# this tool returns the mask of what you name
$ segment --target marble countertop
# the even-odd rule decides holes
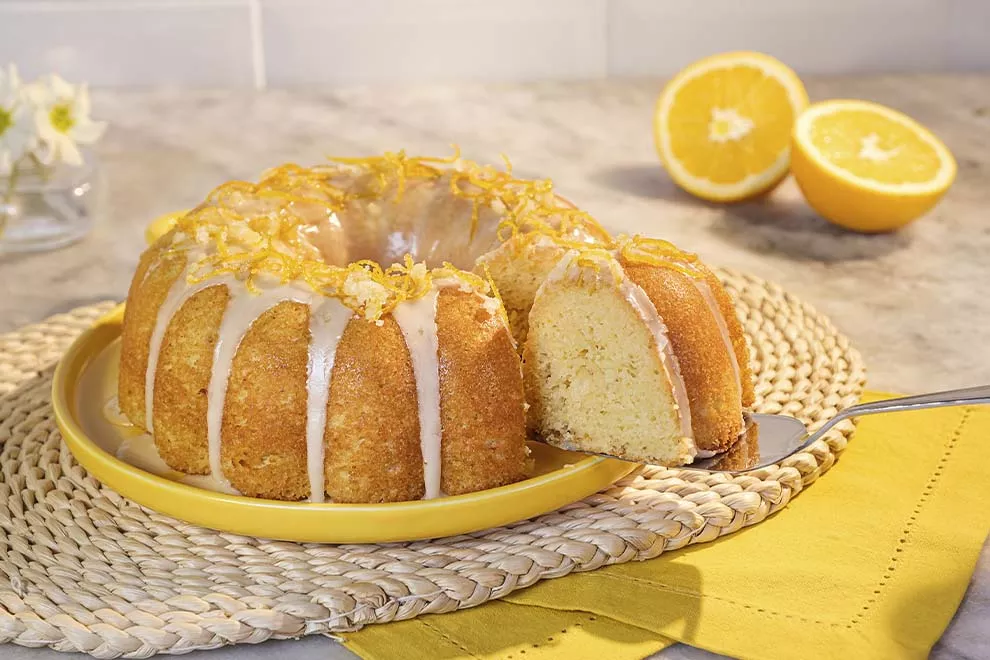
[[[94,92],[94,114],[111,122],[111,128],[97,149],[102,181],[96,228],[86,240],[56,253],[0,257],[0,333],[82,304],[124,296],[143,243],[144,225],[157,214],[193,206],[215,185],[232,178],[255,178],[264,168],[286,161],[314,164],[327,155],[360,155],[403,148],[409,153],[444,154],[457,142],[467,158],[497,162],[500,152],[510,156],[520,176],[553,178],[561,192],[616,230],[662,236],[716,264],[746,271],[781,284],[828,315],[865,356],[871,388],[914,393],[990,382],[990,298],[979,289],[990,281],[990,76],[895,76],[811,79],[806,82],[812,100],[841,97],[866,98],[906,111],[941,136],[959,160],[959,179],[931,214],[899,233],[875,236],[856,235],[829,226],[805,205],[791,180],[762,201],[720,207],[693,199],[675,188],[658,165],[652,142],[651,115],[660,81],[632,81],[255,92],[160,90]],[[990,657],[990,554],[986,548],[966,601],[934,653],[936,657]],[[329,658],[325,640],[307,640],[278,650]],[[4,657],[39,659],[50,653],[5,646]],[[664,657],[707,657],[694,649],[675,647],[664,652]],[[262,652],[241,650],[229,658]]]

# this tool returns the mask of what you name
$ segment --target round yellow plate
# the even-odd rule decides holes
[[[103,483],[134,501],[156,511],[209,528],[246,535],[303,542],[351,543],[407,541],[468,533],[533,517],[553,510],[604,489],[636,468],[632,463],[564,451],[539,443],[529,443],[535,460],[534,476],[516,484],[474,493],[431,500],[381,504],[321,504],[267,500],[217,493],[173,480],[183,477],[178,472],[159,477],[118,459],[112,450],[122,442],[123,430],[104,419],[103,408],[116,393],[119,341],[123,311],[122,305],[104,317],[74,342],[55,370],[52,397],[55,416],[66,443],[78,462]]]

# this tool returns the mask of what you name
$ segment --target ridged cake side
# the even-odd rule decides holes
[[[504,485],[524,478],[526,460],[525,402],[520,364],[508,330],[502,320],[473,293],[451,288],[442,290],[439,297],[437,319],[439,345],[442,443],[442,490],[450,496]]]
[[[162,304],[189,285],[180,280],[186,259],[151,248],[137,271],[125,314],[119,388],[122,412],[137,425],[145,428],[146,380],[156,323],[165,323],[153,375],[152,427],[158,453],[173,469],[192,474],[210,474],[209,417],[211,393],[221,375],[215,362],[224,317],[231,313],[234,298],[254,295],[235,284],[219,283],[192,291],[171,316],[159,313]],[[375,322],[347,313],[350,317],[335,347],[326,403],[322,472],[327,496],[337,502],[401,501],[420,498],[425,495],[423,457],[428,439],[421,438],[417,382],[404,332],[390,313]],[[439,485],[443,493],[457,494],[506,484],[524,478],[526,459],[523,385],[518,358],[508,329],[491,300],[456,282],[437,288],[435,308],[437,384],[439,391],[440,448]],[[244,495],[289,500],[311,497],[308,467],[312,448],[307,446],[307,423],[312,412],[308,402],[312,308],[325,299],[315,295],[311,304],[297,300],[278,301],[250,322],[231,359],[223,398],[220,425],[219,461],[223,479]]]
[[[677,358],[689,399],[693,433],[698,449],[702,451],[724,451],[736,441],[742,427],[742,399],[740,385],[749,381],[748,360],[741,362],[738,381],[734,368],[736,342],[726,343],[708,302],[699,288],[697,280],[674,269],[645,264],[623,263],[625,274],[647,294],[667,328],[673,351]],[[713,296],[723,288],[706,268],[707,275],[701,285],[708,286]],[[739,337],[739,325],[734,313],[725,321],[731,334],[733,327]]]
[[[325,481],[328,495],[334,502],[382,502],[421,499],[425,492],[418,416],[416,383],[412,365],[400,328],[391,316],[385,316],[381,325],[362,319],[351,319],[339,343],[327,407]]]
[[[206,443],[207,429],[208,389],[212,372],[213,355],[218,336],[218,329],[230,297],[228,287],[219,284],[196,293],[173,315],[163,339],[157,365],[153,404],[154,440],[159,454],[172,468],[185,473],[203,475],[211,473]],[[188,338],[197,338],[191,343]]]
[[[186,256],[167,252],[168,238],[164,238],[143,253],[140,259],[129,289],[122,331],[122,340],[118,395],[121,410],[133,424],[143,429],[148,429],[150,420],[146,420],[146,392],[145,375],[147,370],[151,337],[155,327],[159,309],[186,265]]]

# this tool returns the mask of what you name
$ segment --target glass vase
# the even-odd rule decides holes
[[[0,177],[0,255],[4,254],[52,250],[77,242],[92,230],[96,195],[97,169],[95,163],[91,160],[79,167],[60,166],[22,169],[14,180],[9,177]]]

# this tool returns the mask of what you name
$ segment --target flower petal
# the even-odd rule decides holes
[[[56,74],[50,74],[48,77],[48,86],[52,93],[56,98],[63,99],[73,98],[76,93],[75,87]]]
[[[51,123],[50,114],[47,108],[39,107],[34,111],[34,122],[37,133],[40,139],[47,142],[57,137],[58,132]]]
[[[9,109],[15,104],[18,98],[21,85],[16,69],[12,63],[6,72],[0,67],[0,108]]]
[[[0,149],[8,150],[15,161],[34,148],[36,141],[35,131],[30,113],[19,111],[13,115],[14,122],[0,137]]]
[[[70,136],[77,142],[81,144],[90,144],[96,142],[103,134],[106,129],[106,122],[94,122],[87,117],[77,122],[69,132]]]
[[[91,111],[90,100],[87,83],[83,83],[78,87],[77,94],[74,101],[74,106],[75,114],[78,119],[88,118]]]
[[[71,166],[78,166],[84,164],[81,153],[73,140],[64,134],[60,134],[58,139],[53,144],[53,158]]]
[[[62,146],[61,156],[61,160],[65,163],[72,166],[81,166],[83,163],[82,155],[76,144],[70,140],[66,140]]]
[[[39,81],[34,83],[24,86],[22,90],[22,96],[32,105],[38,108],[43,108],[55,103],[55,97],[47,86],[43,82]]]

